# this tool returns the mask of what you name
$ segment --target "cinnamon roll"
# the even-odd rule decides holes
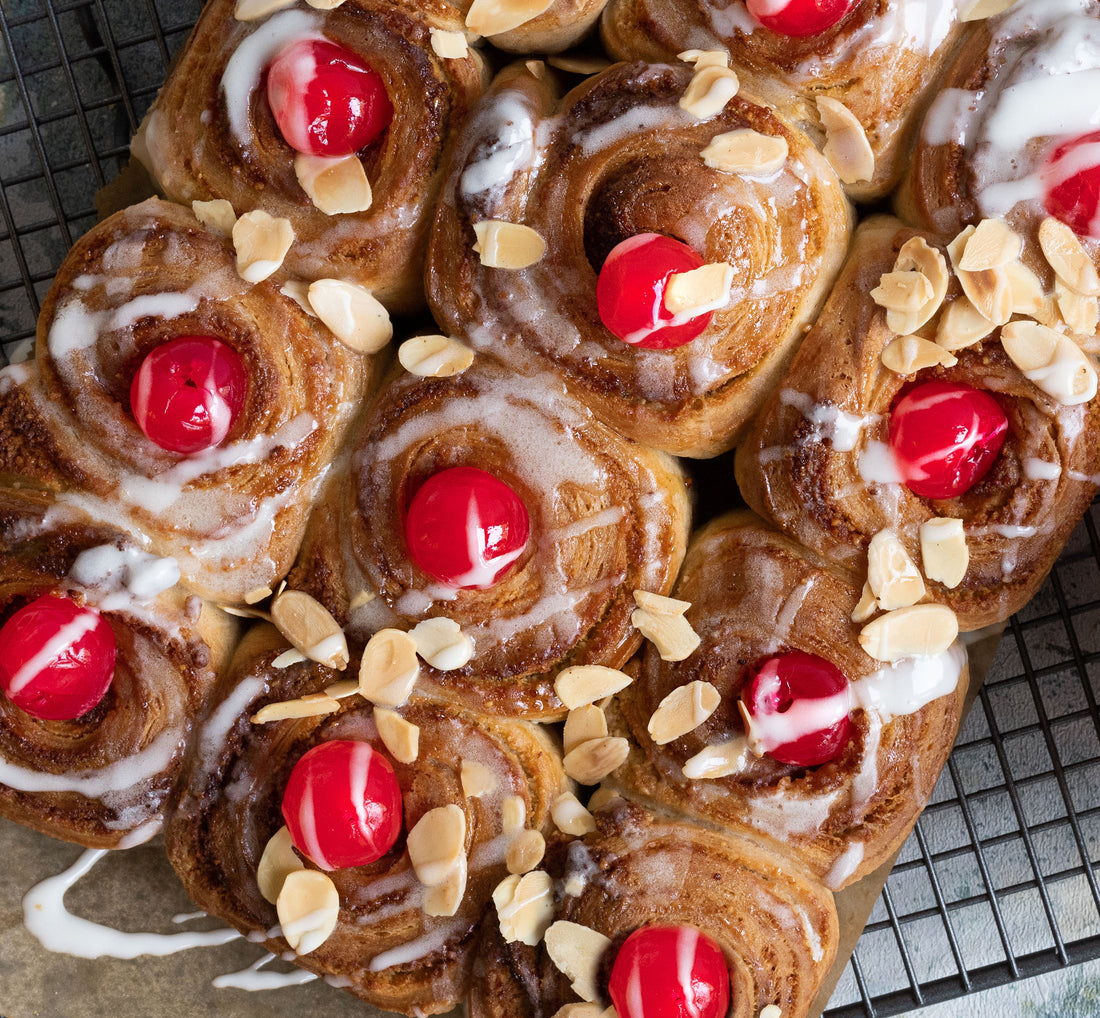
[[[233,619],[179,587],[176,563],[150,555],[130,535],[91,520],[40,492],[2,488],[0,498],[0,815],[46,834],[89,847],[112,848],[145,840],[159,830],[166,802],[182,767],[184,747],[217,671],[228,661],[236,633]]]
[[[274,953],[296,950],[295,961],[379,1007],[412,1015],[450,1010],[466,992],[479,926],[494,888],[527,853],[515,851],[516,842],[542,842],[551,802],[564,787],[560,753],[545,730],[525,722],[492,719],[418,695],[386,712],[391,724],[416,734],[399,749],[376,710],[355,691],[336,701],[325,695],[337,674],[314,662],[285,664],[280,658],[287,646],[270,626],[250,630],[221,681],[191,749],[181,795],[165,829],[168,854],[189,895],[202,908],[268,944]],[[314,919],[295,923],[298,883],[325,888]],[[268,721],[263,712],[305,703],[305,712],[287,711]],[[366,829],[369,852],[355,839]],[[303,717],[320,698],[322,712]]]
[[[347,474],[338,476],[312,524],[291,583],[316,595],[357,640],[379,628],[452,625],[470,647],[464,661],[446,670],[427,667],[423,682],[440,695],[490,713],[548,718],[565,712],[553,686],[557,671],[570,664],[622,665],[642,640],[631,624],[635,590],[668,593],[683,558],[690,517],[684,476],[673,459],[625,440],[598,420],[551,375],[523,376],[480,356],[468,370],[451,378],[394,377],[377,397],[355,444]]]
[[[422,269],[427,232],[449,141],[486,83],[482,57],[468,45],[461,10],[442,1],[429,7],[388,0],[353,0],[321,10],[300,1],[256,18],[233,0],[215,0],[206,6],[183,52],[145,121],[133,148],[166,196],[176,201],[226,200],[239,216],[258,209],[289,223],[295,239],[285,259],[288,272],[299,279],[337,278],[365,287],[392,312],[406,312],[423,306]]]
[[[805,135],[765,105],[731,93],[733,80],[712,54],[700,59],[701,82],[717,74],[715,90],[696,83],[691,64],[618,64],[559,97],[549,76],[519,65],[501,71],[456,148],[430,242],[427,279],[429,303],[445,329],[524,371],[551,369],[604,421],[642,444],[688,456],[712,456],[730,447],[742,426],[782,371],[806,325],[816,314],[847,247],[851,213],[836,176]]]
[[[178,561],[186,585],[204,596],[233,602],[275,583],[292,565],[312,500],[370,382],[373,360],[345,347],[272,280],[251,285],[238,274],[232,242],[205,227],[184,207],[153,199],[108,218],[76,244],[55,278],[39,318],[35,361],[9,366],[0,376],[0,419],[5,437],[0,470],[12,477],[33,478],[59,492],[58,498],[143,537],[155,553]]]

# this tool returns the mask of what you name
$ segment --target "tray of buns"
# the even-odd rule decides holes
[[[9,872],[0,893],[0,1016],[193,1013],[618,1018],[802,1018],[892,1015],[1100,958],[1100,724],[1094,676],[1100,656],[1100,130],[1100,3],[1094,0],[188,0],[8,2],[0,11],[0,842]]]

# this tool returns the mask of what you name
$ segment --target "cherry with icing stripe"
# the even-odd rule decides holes
[[[724,1018],[730,1010],[730,984],[728,967],[722,951],[712,939],[694,927],[681,925],[651,925],[640,927],[628,936],[617,953],[611,969],[609,992],[619,1018]]]
[[[751,15],[764,27],[779,34],[797,37],[817,35],[839,23],[862,0],[746,0],[746,5]]]
[[[760,755],[766,754],[783,763],[803,767],[818,766],[838,756],[852,736],[850,684],[846,676],[831,661],[796,649],[767,658],[756,665],[742,693],[741,707],[751,748]]]
[[[1045,160],[1040,174],[1043,191],[1043,203],[1047,212],[1067,225],[1079,236],[1100,239],[1100,130],[1064,141],[1055,146]]]
[[[596,292],[598,314],[605,327],[620,340],[642,348],[665,349],[682,346],[697,338],[710,322],[712,315],[709,311],[680,320],[665,307],[664,298],[669,279],[674,274],[698,269],[704,265],[704,259],[690,246],[671,237],[655,233],[643,233],[628,238],[612,248],[598,273]]]
[[[331,740],[312,747],[294,764],[284,792],[281,811],[295,848],[322,869],[329,870],[370,864],[383,856],[393,847],[401,832],[403,817],[401,791],[392,765],[386,757],[366,742],[349,740]]]
[[[956,498],[974,487],[990,470],[1007,436],[1008,420],[1002,408],[989,393],[963,385],[937,379],[912,386],[897,402],[890,415],[889,440],[893,456],[906,486],[915,494],[932,499]]]
[[[461,589],[486,589],[498,583],[525,550],[530,532],[529,514],[521,498],[509,484],[477,467],[457,466],[433,474],[414,493],[406,513],[405,534],[410,556],[420,569],[440,582]]]
[[[117,651],[114,635],[109,623],[93,608],[78,604],[70,598],[59,594],[45,594],[14,612],[0,630],[0,687],[11,703],[36,718],[47,720],[73,720],[89,712],[101,702],[113,680]]]
[[[193,455],[217,446],[225,439],[243,408],[247,387],[247,376],[241,357],[227,344],[213,337],[188,335],[174,338],[154,348],[144,359],[133,380],[130,393],[132,413],[143,433],[163,449],[184,455]]]
[[[268,68],[266,90],[269,105],[282,136],[293,149],[307,155],[341,157],[357,153],[381,136],[392,121],[393,109],[382,76],[355,54],[344,47],[325,39],[311,38],[297,41],[281,50]]]

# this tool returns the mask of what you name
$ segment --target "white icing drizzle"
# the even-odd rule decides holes
[[[376,972],[417,961],[443,949],[451,939],[464,933],[470,925],[465,921],[457,921],[447,922],[441,921],[422,935],[404,944],[374,956],[369,963],[369,971]]]
[[[853,415],[831,404],[817,403],[808,394],[785,388],[780,393],[781,404],[795,407],[814,427],[813,438],[818,441],[830,440],[833,450],[840,452],[852,451],[857,445],[863,428],[876,423],[878,419],[875,415],[861,416]]]
[[[70,570],[69,577],[84,588],[91,588],[97,595],[92,600],[104,611],[127,609],[134,600],[148,601],[178,583],[180,576],[179,564],[173,559],[154,556],[130,544],[120,549],[113,545],[104,545],[85,550],[78,555]]]
[[[885,722],[899,716],[914,713],[937,698],[947,695],[956,689],[966,661],[966,651],[957,641],[941,654],[905,658],[884,667],[864,678],[852,683],[852,696],[857,705],[876,714]]]
[[[1034,457],[1026,457],[1023,464],[1025,477],[1030,480],[1057,480],[1061,475],[1062,471],[1061,464],[1053,463]]]
[[[888,444],[873,440],[867,442],[859,454],[858,463],[858,471],[865,484],[902,484],[904,479],[892,452]]]
[[[276,955],[268,953],[246,968],[238,971],[217,976],[210,983],[217,989],[236,989],[254,992],[258,991],[282,989],[306,984],[317,979],[317,974],[301,968],[286,972],[270,971],[261,971],[264,966],[278,959]]]
[[[530,172],[536,165],[535,123],[527,102],[518,92],[504,92],[492,103],[487,104],[478,114],[473,130],[474,135],[487,140],[483,151],[480,146],[468,159],[459,179],[458,186],[460,193],[469,196],[491,192],[495,198],[509,184],[516,174]]]
[[[849,842],[843,853],[836,859],[824,879],[825,885],[831,890],[839,890],[858,868],[864,857],[865,847],[863,842],[854,840]]]

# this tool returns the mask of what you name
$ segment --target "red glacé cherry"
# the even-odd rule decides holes
[[[750,716],[754,748],[784,763],[802,767],[818,766],[836,757],[850,740],[853,730],[850,715],[849,681],[833,663],[813,654],[793,650],[765,659],[756,666],[742,693],[742,710]]]
[[[105,619],[93,608],[81,606],[61,595],[48,594],[39,597],[14,613],[0,630],[0,687],[13,704],[34,717],[46,720],[71,720],[82,716],[100,703],[112,683],[117,652],[113,631]]]
[[[214,337],[181,336],[154,348],[143,361],[131,384],[131,406],[134,417],[145,436],[167,451],[189,455],[210,449],[223,441],[243,407],[247,385],[246,373],[241,357],[230,347]]]
[[[619,1018],[726,1018],[730,1005],[729,970],[721,950],[709,937],[693,927],[652,925],[639,928],[628,936],[615,957],[609,981],[609,993]]]
[[[266,97],[280,131],[290,147],[304,154],[333,157],[347,156],[360,151],[382,134],[392,121],[393,108],[381,76],[352,52],[341,46],[323,39],[304,39],[289,45],[278,54],[268,69]]]
[[[605,327],[617,337],[630,345],[653,349],[665,349],[685,345],[702,333],[711,320],[711,312],[706,312],[675,325],[670,324],[675,316],[664,307],[665,288],[671,275],[697,269],[704,265],[704,260],[693,248],[673,238],[654,233],[643,233],[618,243],[609,253],[598,275],[596,291],[598,313]]]
[[[890,420],[890,447],[906,487],[921,497],[936,499],[952,498],[964,493],[980,481],[990,469],[1007,436],[1008,424],[1006,415],[993,397],[986,392],[962,385],[937,380],[918,384],[903,394],[894,407]]]
[[[401,792],[392,766],[387,758],[364,741],[335,740],[318,744],[307,751],[294,765],[283,796],[281,811],[294,846],[318,866],[326,870],[366,865],[379,859],[392,848],[401,832],[403,815]]]
[[[1100,239],[1100,130],[1063,142],[1055,147],[1047,157],[1041,171],[1045,208],[1047,212],[1069,226],[1080,236]]]
[[[746,5],[751,15],[766,28],[777,33],[788,36],[808,36],[820,34],[839,22],[861,0],[746,0]]]
[[[510,486],[493,475],[476,467],[460,466],[446,469],[429,477],[413,496],[406,515],[405,532],[410,555],[419,568],[442,583],[461,589],[485,589],[497,583],[526,547],[530,529],[528,512],[521,499]]]

